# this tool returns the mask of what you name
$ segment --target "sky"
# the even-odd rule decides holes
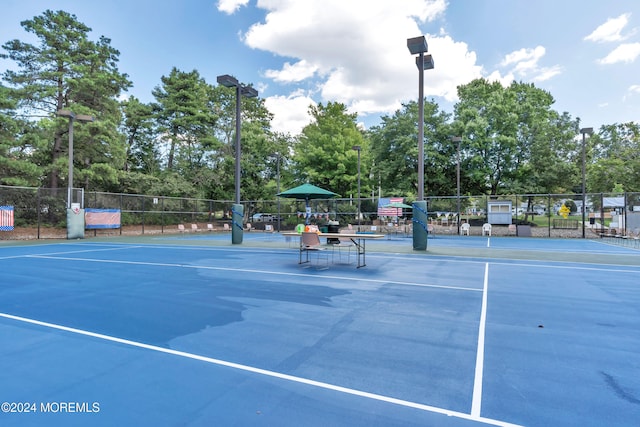
[[[418,70],[407,46],[407,39],[424,35],[436,67],[424,73],[424,95],[450,114],[458,100],[456,87],[482,77],[508,85],[513,81],[526,82],[551,93],[555,100],[553,109],[580,119],[580,126],[598,128],[603,125],[640,121],[640,0],[329,0],[106,0],[101,2],[73,0],[2,0],[0,19],[0,45],[14,38],[35,44],[37,40],[23,29],[20,22],[42,14],[46,9],[67,11],[92,29],[88,38],[96,41],[101,35],[111,39],[111,46],[120,51],[118,70],[128,75],[133,84],[125,96],[133,95],[145,102],[153,102],[152,91],[174,67],[186,72],[196,69],[209,84],[216,84],[216,76],[229,73],[245,84],[253,85],[273,115],[272,130],[296,135],[310,122],[309,105],[343,102],[364,128],[379,125],[383,116],[390,116],[418,97]],[[10,61],[0,59],[0,72],[15,67]]]

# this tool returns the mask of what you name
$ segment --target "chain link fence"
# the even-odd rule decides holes
[[[482,234],[482,225],[491,221],[491,208],[497,200],[511,207],[508,224],[493,224],[492,235],[526,235],[555,238],[590,238],[605,235],[636,235],[640,233],[640,193],[627,193],[617,194],[597,193],[584,195],[580,194],[533,194],[490,196],[447,196],[426,198],[429,215],[429,232],[437,234],[458,234],[461,223],[471,224],[470,234]],[[95,192],[74,189],[72,200],[79,202],[82,208],[105,209],[118,209],[121,213],[121,223],[118,229],[86,230],[85,236],[134,234],[177,233],[181,224],[189,231],[193,227],[199,230],[225,231],[225,223],[230,226],[233,201]],[[67,189],[55,189],[0,186],[0,205],[13,208],[13,230],[0,231],[0,240],[66,238]],[[369,231],[370,227],[404,226],[407,231],[411,226],[411,209],[399,211],[405,216],[383,217],[378,215],[379,203],[378,198],[347,199],[309,200],[310,221],[321,226],[330,221],[336,221],[342,226],[353,225]],[[243,201],[245,217],[243,222],[250,223],[253,230],[265,230],[268,226],[272,231],[293,230],[297,224],[304,223],[307,210],[305,200],[279,199],[273,200]]]

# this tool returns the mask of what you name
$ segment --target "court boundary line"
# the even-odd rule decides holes
[[[252,373],[338,392],[393,404],[400,406],[412,408],[427,412],[435,413],[501,427],[522,427],[522,426],[504,421],[485,418],[478,415],[469,414],[396,398],[350,388],[264,369],[187,352],[143,343],[112,336],[56,324],[23,317],[0,312],[0,317],[7,319],[71,333],[152,351],[199,361]]]
[[[172,263],[163,263],[139,261],[113,260],[108,260],[87,258],[65,257],[45,255],[23,255],[24,258],[34,258],[103,263],[168,267],[199,269],[250,273],[276,275],[287,276],[323,279],[355,280],[364,282],[382,284],[391,284],[430,288],[465,291],[476,292],[482,292],[482,289],[421,283],[411,282],[403,282],[391,280],[387,280],[333,275],[318,275],[310,276],[309,274],[263,270],[240,268],[223,267],[196,265]]]
[[[488,283],[489,263],[487,262],[485,266],[481,312],[480,317],[475,371],[471,415],[480,417],[482,400],[483,380],[484,357],[486,328],[488,289]]]

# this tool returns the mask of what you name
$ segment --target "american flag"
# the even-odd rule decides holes
[[[14,210],[13,206],[0,206],[0,231],[12,231],[14,228]]]
[[[394,197],[390,198],[379,198],[378,215],[381,216],[393,216],[393,217],[402,215],[402,209],[398,208],[388,208],[382,207],[388,205],[392,203],[403,203],[404,198],[400,197]]]

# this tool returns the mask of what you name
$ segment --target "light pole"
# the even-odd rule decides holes
[[[592,135],[593,131],[593,128],[583,128],[579,130],[582,135],[582,237],[585,238],[586,203],[586,135]]]
[[[280,161],[281,157],[280,153],[275,153],[276,159],[276,170],[277,186],[277,190],[276,194],[280,194]],[[278,196],[277,205],[277,231],[280,232],[281,230],[281,212],[280,199]]]
[[[360,169],[361,159],[360,155],[361,151],[361,146],[357,145],[353,145],[352,149],[357,151],[357,174],[358,184],[357,188],[358,204],[358,231],[360,231],[361,219],[361,174]]]
[[[424,93],[424,70],[433,69],[434,65],[433,59],[431,55],[425,55],[428,49],[426,38],[423,36],[407,39],[407,47],[412,55],[418,55],[416,62],[419,72],[419,98],[418,103],[419,107],[418,130],[418,195],[417,199],[413,204],[413,250],[427,250],[427,244],[428,233],[427,224],[427,207],[424,198]]]
[[[94,117],[88,115],[76,114],[69,110],[58,110],[57,115],[61,117],[67,117],[69,120],[69,128],[68,132],[69,136],[69,151],[68,155],[69,157],[68,164],[68,192],[67,209],[71,208],[73,188],[73,170],[74,172],[73,163],[74,156],[73,149],[74,151],[73,142],[73,133],[74,121],[85,122],[94,122]]]
[[[457,181],[457,228],[458,236],[460,233],[460,176],[460,146],[462,138],[458,136],[452,137],[452,141],[457,144],[457,166],[456,171]]]
[[[424,93],[424,70],[433,69],[435,64],[431,55],[424,55],[429,50],[425,36],[420,36],[413,38],[407,39],[407,47],[412,55],[419,54],[415,61],[419,71],[419,107],[418,130],[418,200],[424,200]]]
[[[240,187],[241,167],[240,163],[241,155],[241,95],[249,98],[258,96],[258,92],[254,88],[240,84],[237,79],[229,75],[219,75],[217,79],[218,84],[227,87],[236,87],[236,104],[235,123],[236,127],[235,150],[235,199],[233,227],[232,238],[232,243],[242,243],[243,217],[244,215],[242,206],[240,202]]]

